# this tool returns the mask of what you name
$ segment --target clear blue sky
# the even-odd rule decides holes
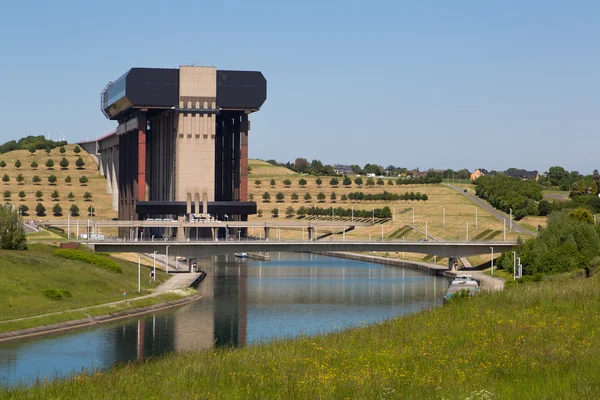
[[[375,1],[220,1],[30,1],[3,3],[0,18],[0,141],[4,142],[30,134],[49,133],[53,139],[63,134],[70,141],[92,138],[114,129],[116,123],[106,120],[100,110],[100,93],[108,81],[116,79],[131,67],[174,67],[187,64],[214,65],[221,69],[261,70],[268,81],[268,99],[261,111],[251,116],[250,157],[286,161],[299,157],[320,159],[326,163],[371,163],[422,168],[483,168],[499,170],[514,167],[545,171],[551,164],[586,173],[600,167],[596,154],[600,146],[600,1],[561,1]]]

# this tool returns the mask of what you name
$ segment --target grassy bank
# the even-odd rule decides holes
[[[0,398],[111,398],[128,399],[151,398],[218,398],[222,399],[255,398],[366,398],[370,399],[409,398],[427,399],[504,398],[534,399],[555,398],[597,398],[600,394],[600,372],[597,361],[600,356],[600,277],[589,279],[554,281],[510,288],[502,292],[483,295],[447,306],[377,325],[322,336],[251,346],[243,349],[211,351],[170,356],[142,364],[121,366],[109,372],[51,383],[29,389],[0,389]]]
[[[122,267],[123,273],[112,272],[94,265],[58,257],[52,254],[56,247],[39,244],[29,244],[30,251],[14,251],[0,250],[0,322],[7,320],[68,310],[121,300],[125,291],[129,298],[137,297],[137,264],[113,258]],[[157,282],[150,282],[149,277],[150,268],[143,267],[141,272],[142,294],[149,294],[149,289],[168,279],[164,273],[157,273]],[[53,300],[44,295],[44,291],[50,288],[69,291],[71,296],[64,296],[59,300]]]

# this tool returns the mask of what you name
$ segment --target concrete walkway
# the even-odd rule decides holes
[[[480,287],[482,291],[500,291],[504,289],[505,280],[501,278],[496,278],[474,269],[465,268],[458,271],[446,271],[444,275],[451,277],[458,275],[471,275],[480,282]]]

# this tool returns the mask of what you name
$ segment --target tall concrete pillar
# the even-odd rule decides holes
[[[110,170],[111,174],[110,179],[111,179],[112,195],[112,211],[118,211],[119,203],[119,190],[117,177],[119,176],[119,149],[118,145],[114,145],[116,146],[111,147]]]
[[[138,123],[137,138],[138,152],[137,179],[138,183],[136,196],[134,200],[139,200],[143,201],[146,200],[146,126],[147,125],[146,118],[146,114],[143,112],[138,112]]]
[[[265,235],[265,240],[268,240],[270,231],[271,228],[269,227],[264,227]]]
[[[106,176],[105,170],[106,156],[106,150],[103,150],[98,153],[98,163],[99,171],[101,175]]]
[[[101,173],[106,177],[106,189],[107,193],[112,193],[112,183],[111,168],[112,148],[102,150],[100,166],[102,164]]]
[[[307,229],[308,233],[308,241],[312,241],[314,236],[314,228],[309,226]]]
[[[241,118],[240,131],[241,140],[240,159],[240,201],[248,201],[248,127],[249,129],[248,114],[243,114]]]

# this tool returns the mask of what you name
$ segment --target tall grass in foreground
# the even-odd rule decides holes
[[[398,398],[435,399],[496,398],[501,399],[600,398],[600,277],[590,279],[545,282],[509,288],[503,292],[481,295],[440,308],[375,325],[317,337],[309,337],[251,346],[239,349],[172,355],[139,365],[130,364],[92,376],[81,375],[67,381],[59,381],[30,388],[0,389],[1,398],[171,399],[206,398],[230,399],[305,398],[313,399],[348,398],[382,399]]]

